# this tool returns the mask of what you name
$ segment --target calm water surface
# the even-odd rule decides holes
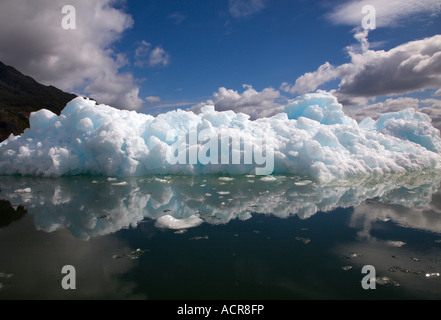
[[[422,174],[393,175],[376,179],[356,180],[322,185],[294,176],[261,177],[257,176],[224,177],[214,176],[183,177],[177,176],[155,176],[140,178],[75,177],[59,178],[0,177],[0,299],[353,299],[441,299],[441,195],[439,191],[441,174],[434,171]],[[64,277],[62,267],[69,264],[75,268],[75,290],[64,290],[61,284]],[[375,289],[364,290],[362,267],[369,264],[375,268]]]

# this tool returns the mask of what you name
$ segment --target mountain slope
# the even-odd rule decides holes
[[[52,86],[46,86],[37,82],[32,78],[23,74],[14,68],[6,65],[0,62],[0,141],[4,140],[12,133],[15,135],[21,134],[25,129],[29,127],[29,116],[31,112],[39,110],[43,108],[50,110],[59,115],[61,111],[68,102],[76,97],[76,95],[64,92]]]

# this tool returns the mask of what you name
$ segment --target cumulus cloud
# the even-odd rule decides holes
[[[426,99],[420,99],[412,97],[399,97],[395,98],[389,98],[384,101],[371,104],[361,104],[357,106],[344,106],[344,113],[355,119],[359,122],[368,117],[376,119],[382,114],[389,112],[396,112],[410,108],[412,108],[420,112],[426,113],[431,118],[433,126],[440,130],[441,130],[441,99],[432,98]]]
[[[152,49],[152,45],[150,43],[142,40],[135,51],[135,66],[139,67],[143,67],[147,66],[151,67],[160,66],[167,66],[170,62],[170,54],[165,51],[161,46],[157,46]]]
[[[300,93],[300,94],[314,91],[321,85],[337,78],[340,76],[340,70],[333,66],[328,62],[326,62],[313,72],[306,73],[300,77],[296,80],[294,86],[286,82],[282,83],[281,90],[288,92],[295,93]]]
[[[280,89],[293,94],[300,94],[316,90],[321,85],[335,79],[340,79],[339,87],[335,92],[339,99],[349,101],[353,98],[361,97],[370,98],[407,93],[416,91],[441,87],[441,35],[436,35],[431,37],[402,44],[388,51],[382,50],[370,50],[367,40],[367,32],[364,37],[357,33],[362,49],[361,52],[357,52],[350,46],[349,51],[351,62],[338,66],[334,66],[327,62],[313,72],[304,74],[296,80],[294,86],[284,82]]]
[[[350,116],[358,121],[365,119],[366,117],[370,117],[376,119],[382,114],[386,112],[395,112],[410,108],[418,109],[420,104],[419,99],[408,97],[401,97],[397,98],[391,98],[387,99],[383,102],[380,102],[368,105],[353,107],[344,106],[344,113]]]
[[[271,116],[282,111],[284,107],[278,100],[282,98],[279,91],[272,88],[266,88],[259,92],[249,85],[243,85],[245,90],[242,94],[237,91],[231,89],[227,89],[223,87],[219,88],[218,91],[213,94],[213,99],[202,102],[189,109],[195,112],[199,112],[202,107],[206,105],[214,105],[217,111],[221,111],[232,110],[236,112],[241,112],[249,115],[252,119]]]
[[[147,102],[148,101],[150,103],[157,103],[161,101],[161,98],[158,96],[149,96],[145,98]]]
[[[376,15],[376,27],[393,27],[400,26],[403,21],[407,21],[409,19],[429,19],[441,13],[441,0],[408,0],[404,1],[400,0],[390,0],[386,1],[382,0],[349,0],[335,7],[335,9],[328,14],[327,18],[335,24],[347,25],[356,27],[361,25],[362,19],[366,14],[362,14],[362,8],[367,5],[374,7]]]
[[[175,12],[169,15],[168,14],[168,18],[174,20],[174,22],[176,25],[180,25],[185,19],[186,21],[187,16],[180,12]]]
[[[125,1],[107,0],[94,0],[90,1],[72,0],[67,3],[49,0],[1,0],[0,8],[0,60],[15,67],[24,73],[31,76],[41,83],[53,85],[63,90],[85,94],[95,98],[100,102],[127,109],[137,109],[141,106],[143,101],[138,96],[139,89],[132,74],[121,72],[120,68],[128,63],[127,57],[123,54],[114,51],[114,45],[133,24],[132,17],[115,6]],[[66,31],[62,26],[63,15],[61,10],[66,3],[75,7],[76,29]]]
[[[266,5],[264,0],[229,0],[229,12],[234,18],[238,18],[251,16],[259,12],[266,7]]]

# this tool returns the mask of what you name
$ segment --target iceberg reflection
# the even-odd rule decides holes
[[[36,228],[46,232],[51,232],[61,227],[67,228],[75,237],[86,240],[90,238],[110,234],[122,229],[135,228],[143,221],[154,220],[156,228],[165,228],[179,230],[198,226],[203,223],[214,224],[225,224],[234,219],[246,220],[257,214],[273,215],[280,218],[284,218],[296,215],[301,219],[306,219],[319,212],[327,212],[340,208],[356,207],[370,199],[375,199],[381,203],[394,204],[410,208],[427,206],[431,203],[432,195],[438,190],[441,180],[441,172],[431,172],[383,176],[379,178],[360,179],[328,184],[320,184],[294,176],[278,176],[264,177],[251,175],[230,177],[208,176],[152,176],[140,178],[115,178],[80,176],[74,177],[46,178],[2,176],[0,180],[0,199],[8,201],[15,207],[22,205],[34,216]],[[441,232],[441,225],[434,224],[427,220],[427,225],[413,215],[400,215],[398,211],[391,217],[403,223],[436,232]],[[384,213],[380,217],[374,212],[370,220],[378,218],[384,219]]]

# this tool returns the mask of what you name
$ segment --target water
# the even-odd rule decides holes
[[[440,172],[427,172],[423,174],[392,175],[380,178],[361,179],[321,185],[298,176],[276,176],[269,179],[256,176],[225,177],[213,176],[152,176],[140,178],[72,177],[58,178],[0,177],[0,299],[277,299],[441,299],[441,211]],[[62,286],[63,278],[73,275],[60,272],[65,264],[75,267],[75,289],[65,290]],[[370,275],[361,272],[364,265],[375,267],[375,289],[362,289],[363,277]]]

